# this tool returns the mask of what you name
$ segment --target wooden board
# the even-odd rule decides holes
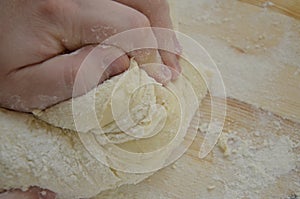
[[[199,159],[198,155],[200,146],[203,140],[203,133],[200,132],[188,151],[173,165],[158,172],[145,181],[137,185],[131,185],[120,187],[119,189],[105,192],[96,197],[105,199],[112,198],[160,198],[202,198],[208,199],[223,198],[287,198],[296,194],[300,194],[300,183],[299,185],[300,172],[295,168],[300,165],[299,157],[300,151],[300,124],[295,123],[281,117],[254,107],[245,103],[232,99],[228,99],[228,108],[223,137],[227,137],[229,140],[224,139],[228,148],[228,156],[224,151],[220,144],[216,146],[206,159]],[[207,122],[210,118],[210,100],[208,96],[201,107],[203,111],[202,122]]]
[[[267,7],[273,11],[279,12],[284,14],[295,18],[300,19],[300,1],[294,0],[284,0],[286,1],[278,0],[267,1],[265,0],[240,0],[240,1],[251,4],[261,7],[265,8]]]
[[[271,9],[258,7],[241,1],[230,0],[216,1],[195,0],[177,1],[171,1],[174,18],[178,27],[179,31],[184,33],[193,38],[206,49],[218,66],[223,78],[228,96],[254,105],[295,121],[300,121],[300,44],[299,40],[300,36],[300,21],[281,13],[275,12]],[[300,1],[294,0],[295,3]],[[299,12],[299,5],[297,9]]]
[[[175,0],[170,0],[175,26],[179,31],[188,35],[204,46],[217,64],[224,80],[228,98],[227,116],[223,134],[219,143],[205,159],[198,159],[199,149],[205,134],[200,132],[188,151],[173,165],[161,170],[140,184],[124,186],[114,190],[104,192],[97,197],[102,199],[111,198],[179,198],[196,199],[237,198],[245,199],[260,198],[295,198],[300,197],[300,86],[300,23],[299,19],[300,7],[300,0],[274,0],[270,1],[260,0],[187,0],[183,1]],[[209,117],[210,107],[210,100],[208,96],[201,107],[202,111],[202,123],[206,123]]]

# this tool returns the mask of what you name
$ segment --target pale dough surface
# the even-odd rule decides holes
[[[182,60],[183,73],[178,80],[165,87],[157,83],[133,62],[128,71],[105,82],[83,96],[59,104],[44,111],[37,111],[32,114],[23,114],[0,109],[0,133],[1,137],[0,144],[0,189],[23,188],[34,185],[49,189],[59,194],[59,198],[86,198],[94,196],[102,191],[120,186],[124,184],[136,184],[149,176],[153,173],[136,174],[121,172],[106,166],[94,158],[81,141],[79,135],[88,135],[93,134],[102,148],[109,150],[114,144],[128,151],[142,153],[154,151],[166,145],[178,136],[178,140],[173,142],[166,150],[158,154],[146,157],[151,160],[144,161],[147,165],[164,163],[172,151],[183,138],[180,134],[187,131],[201,100],[207,94],[207,88],[201,75],[190,65]],[[152,137],[144,139],[140,139],[133,136],[139,135],[141,127],[144,129],[143,134]],[[155,136],[150,135],[155,129],[161,129]],[[142,160],[132,160],[129,157],[128,161],[132,161],[139,165]],[[120,121],[124,128],[120,128],[116,121]],[[133,134],[125,134],[124,129],[125,128]],[[127,122],[129,118],[128,113],[133,123]],[[93,120],[95,115],[98,121]],[[75,127],[74,118],[76,122]]]

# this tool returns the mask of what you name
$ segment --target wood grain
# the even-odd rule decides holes
[[[215,0],[210,1],[198,0],[187,0],[185,1],[172,1],[171,5],[173,7],[175,19],[178,23],[178,27],[179,31],[184,33],[191,37],[206,49],[218,66],[224,82],[228,96],[265,109],[292,120],[296,122],[300,120],[300,44],[299,40],[300,36],[300,20],[275,12],[271,10],[251,5],[242,1],[228,0],[219,1]]]
[[[286,198],[295,194],[299,194],[300,186],[298,182],[300,175],[299,169],[291,169],[282,173],[281,168],[274,167],[275,169],[271,170],[261,171],[258,169],[266,169],[270,166],[268,161],[262,163],[256,162],[261,166],[254,170],[252,168],[254,162],[255,164],[260,153],[270,149],[270,152],[276,152],[275,147],[284,150],[285,146],[279,141],[286,138],[294,143],[299,143],[300,139],[300,124],[283,118],[279,116],[234,99],[227,99],[228,106],[223,135],[233,135],[241,139],[240,142],[245,142],[250,150],[254,150],[257,157],[248,156],[241,151],[234,153],[235,147],[231,138],[227,141],[231,151],[230,156],[225,156],[221,148],[216,146],[210,154],[204,159],[199,159],[199,150],[200,146],[203,141],[204,133],[199,132],[195,140],[188,150],[175,164],[161,170],[140,184],[124,186],[112,191],[107,191],[99,195],[96,199],[123,198],[176,198],[201,199],[230,198],[254,198]],[[286,160],[285,156],[299,157],[300,151],[300,145],[295,145],[287,155],[283,153],[279,154],[271,153],[264,158],[271,159],[274,155],[277,165],[286,164]],[[208,122],[210,119],[210,99],[208,96],[203,102],[201,109],[203,114],[201,116],[203,122]],[[299,159],[294,161],[290,168],[296,168],[300,163]],[[266,175],[263,186],[255,182]],[[274,143],[264,144],[267,140]],[[238,164],[239,161],[245,162],[245,164]],[[245,170],[250,172],[244,173],[240,173]],[[228,195],[235,193],[239,195]],[[248,177],[247,181],[244,177]]]
[[[266,0],[209,0],[188,0],[184,1],[170,0],[171,9],[176,29],[190,36],[200,44],[205,47],[217,64],[223,77],[228,96],[226,121],[222,135],[228,138],[227,142],[230,153],[227,157],[221,147],[216,146],[210,154],[204,159],[199,159],[199,150],[205,134],[200,132],[186,153],[173,165],[161,170],[140,184],[123,186],[115,190],[105,192],[99,195],[96,199],[123,198],[141,198],[145,199],[160,198],[166,199],[173,198],[201,199],[232,198],[246,199],[253,198],[263,199],[274,198],[295,198],[300,196],[300,144],[300,42],[300,23],[299,19],[300,7],[300,0],[272,0],[267,5]],[[208,122],[210,117],[210,98],[206,97],[201,108],[202,123]],[[236,143],[245,147],[240,150]]]
[[[239,1],[247,3],[261,7],[264,7],[270,9],[270,10],[285,14],[285,15],[296,18],[296,19],[300,19],[300,1],[298,0],[273,0],[269,1],[265,0],[239,0]]]

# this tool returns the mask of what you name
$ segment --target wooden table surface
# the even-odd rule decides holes
[[[128,185],[101,194],[96,198],[183,198],[187,199],[256,198],[295,198],[300,197],[300,65],[300,0],[274,0],[270,1],[258,0],[184,0],[170,0],[173,18],[177,22],[176,28],[196,40],[205,47],[217,64],[224,80],[227,96],[227,114],[224,130],[218,144],[206,158],[202,159],[198,157],[199,149],[205,133],[205,129],[199,130],[198,136],[187,152],[177,161],[173,165],[163,169],[156,173],[148,179],[136,185]],[[206,97],[201,107],[202,118],[201,123],[205,124],[209,118],[210,106],[210,98]]]

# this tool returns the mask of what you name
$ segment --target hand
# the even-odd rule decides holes
[[[56,194],[48,190],[43,189],[36,187],[31,187],[26,191],[22,191],[18,189],[10,191],[4,192],[5,193],[0,193],[0,199],[54,199],[56,198]]]
[[[166,83],[172,79],[176,79],[181,70],[176,55],[160,50],[144,50],[132,52],[125,54],[120,48],[112,46],[108,47],[101,46],[95,47],[100,43],[112,35],[135,28],[150,27],[172,28],[168,5],[166,0],[54,0],[11,0],[9,1],[0,1],[0,23],[1,27],[0,36],[0,63],[1,67],[0,74],[0,106],[18,111],[29,112],[35,109],[43,109],[72,97],[73,84],[78,70],[85,58],[91,51],[96,49],[99,53],[96,64],[91,70],[91,76],[105,72],[98,83],[102,82],[108,78],[123,72],[129,67],[129,58],[134,57],[140,65],[152,61],[165,63],[170,70],[163,68],[154,68],[158,71],[145,70],[159,82]],[[10,191],[0,194],[0,199],[23,198],[34,199],[39,197],[41,193],[46,194],[43,198],[56,198],[54,193],[35,187],[25,192],[18,190]],[[147,42],[154,42],[163,43],[164,39],[157,36],[156,32],[148,32],[144,37]],[[171,39],[176,49],[180,48],[174,34]],[[104,68],[109,65],[108,69]]]
[[[108,0],[46,0],[42,1],[36,0],[12,0],[10,1],[0,1],[0,22],[2,31],[0,33],[0,63],[1,67],[0,76],[0,106],[18,111],[29,112],[35,109],[43,109],[72,97],[72,89],[77,71],[86,56],[100,43],[110,36],[130,29],[144,27],[158,27],[171,28],[172,26],[166,0],[120,0],[116,1]],[[176,78],[181,69],[175,55],[166,52],[154,50],[142,53],[134,52],[126,54],[117,47],[99,48],[98,64],[90,70],[92,75],[103,73],[108,57],[118,57],[107,69],[99,83],[110,77],[121,73],[127,69],[129,64],[129,56],[134,56],[140,65],[150,60],[145,56],[155,57],[157,63],[162,61],[172,70],[172,74],[163,68],[147,71],[151,75],[158,81],[164,83]],[[146,40],[155,40],[154,33],[147,33]],[[177,39],[173,36],[174,44],[178,45]]]

